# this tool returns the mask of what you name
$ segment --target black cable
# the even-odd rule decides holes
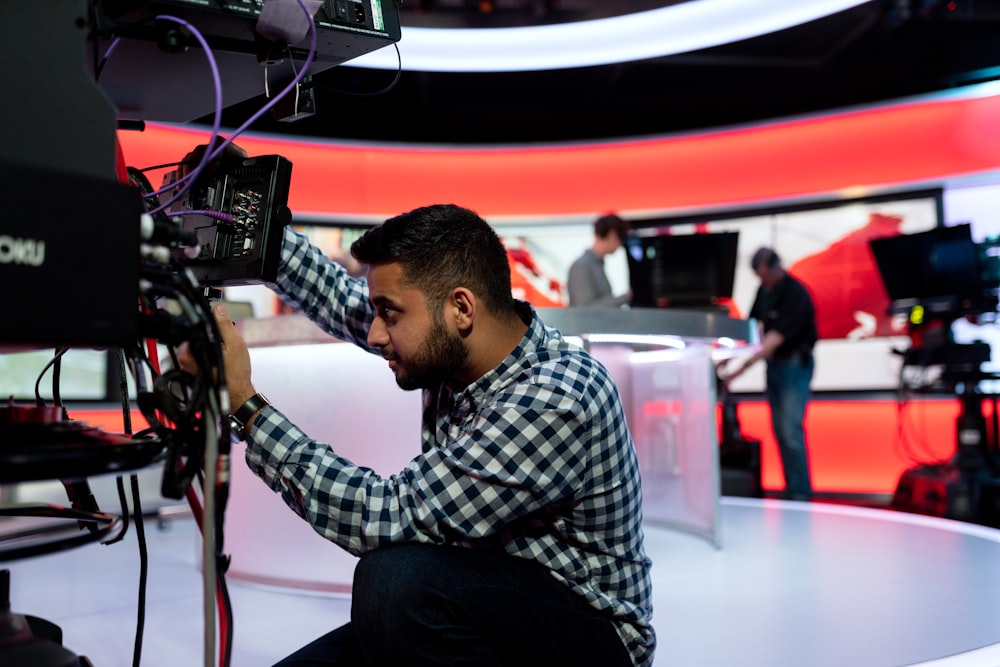
[[[183,165],[193,165],[198,163],[193,160],[181,160],[173,162],[166,163],[135,169],[135,171],[140,173],[173,167],[177,167]]]
[[[53,357],[42,369],[37,377],[34,389],[37,407],[45,407],[46,405],[45,401],[41,396],[40,384],[47,371],[57,363],[65,353],[69,351],[69,347],[63,347],[61,348],[57,348]]]
[[[53,402],[55,406],[62,407],[60,385],[62,361],[62,354],[58,354],[53,360],[52,367],[52,378],[51,383]],[[65,416],[65,410],[63,410],[64,414]]]
[[[22,540],[15,541],[21,546],[4,549],[0,548],[0,561],[11,560],[49,554],[59,550],[69,549],[95,541],[120,528],[122,523],[120,517],[102,512],[88,512],[50,504],[0,505],[0,517],[42,517],[94,522],[102,525],[92,532],[79,533],[52,542],[24,544]]]
[[[135,511],[135,525],[140,557],[140,582],[138,592],[138,600],[137,619],[133,657],[133,667],[140,667],[142,642],[144,631],[146,599],[148,572],[148,550],[145,536],[138,478],[135,473],[130,476],[132,494]]]
[[[144,633],[147,583],[148,579],[148,552],[142,519],[141,500],[137,475],[133,473],[130,477],[140,564],[136,626],[133,649],[133,666],[139,667]],[[131,407],[129,399],[127,375],[124,350],[118,349],[115,354],[116,366],[118,370],[119,392],[122,403],[123,423],[123,430],[126,435],[132,435]],[[110,544],[121,540],[128,526],[129,510],[122,476],[118,476],[116,480],[120,504],[125,528],[116,539],[104,543]]]
[[[355,97],[368,97],[379,96],[387,93],[396,87],[401,78],[402,71],[401,56],[397,43],[393,44],[396,52],[398,65],[393,80],[383,88],[372,92],[359,92],[342,89],[327,85],[316,81],[315,77],[313,77],[313,86],[319,87],[329,91]]]
[[[114,356],[118,372],[119,394],[121,398],[124,428],[124,433],[130,436],[132,431],[131,418],[131,409],[128,397],[127,368],[126,370],[124,351],[120,348],[115,351]],[[130,514],[126,496],[123,477],[119,475],[116,479],[116,485],[122,517],[124,524],[121,534],[113,540],[103,543],[110,544],[122,540],[128,531]]]
[[[129,510],[125,493],[124,480],[122,476],[116,476],[116,486],[123,523],[123,528],[120,534],[112,540],[104,542],[105,545],[110,545],[123,539],[129,528]]]
[[[998,428],[1000,428],[1000,416],[998,416],[997,411],[998,403],[996,395],[991,395],[991,421],[992,431],[991,436],[988,442],[988,448],[994,455],[997,451],[999,440],[998,438]],[[993,462],[997,462],[995,458]]]

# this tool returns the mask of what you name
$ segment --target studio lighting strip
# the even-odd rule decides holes
[[[402,37],[398,45],[404,70],[436,72],[502,72],[547,70],[611,64],[685,53],[751,38],[803,24],[864,4],[870,0],[815,0],[792,2],[785,0],[691,0],[676,5],[604,19],[525,27],[474,29],[402,27]],[[383,48],[351,60],[349,66],[395,70],[399,65],[395,50]]]

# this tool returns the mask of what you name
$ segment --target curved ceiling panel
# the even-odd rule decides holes
[[[445,72],[505,72],[559,69],[627,62],[689,52],[735,42],[786,29],[864,4],[870,0],[811,0],[807,2],[789,2],[785,0],[693,0],[670,6],[602,19],[556,24],[506,28],[441,29],[403,26],[399,49],[404,69],[410,71]],[[351,60],[353,66],[395,70],[400,64],[393,49],[381,49]]]

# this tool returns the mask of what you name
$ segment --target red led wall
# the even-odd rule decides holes
[[[814,400],[808,405],[805,423],[815,490],[820,493],[891,494],[904,470],[914,466],[944,461],[956,451],[956,420],[959,414],[958,400],[944,397],[938,399],[915,400],[902,405],[892,400]],[[764,401],[743,401],[738,406],[741,431],[746,437],[761,440],[762,482],[765,490],[781,490],[784,485],[778,452],[771,430],[769,409]],[[991,406],[983,405],[984,414],[992,415]]]
[[[594,144],[496,148],[466,148],[341,144],[244,135],[237,140],[251,155],[279,153],[294,162],[290,206],[296,213],[384,217],[430,203],[453,202],[472,208],[485,217],[590,214],[605,211],[665,211],[739,206],[798,197],[862,194],[873,188],[891,188],[995,170],[1000,164],[1000,143],[991,139],[1000,120],[1000,95],[972,95],[919,101],[887,107],[715,132]],[[127,163],[140,168],[182,159],[188,148],[206,140],[205,131],[151,124],[145,132],[121,131],[119,136]]]

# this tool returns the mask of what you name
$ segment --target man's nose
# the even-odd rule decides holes
[[[370,326],[367,338],[368,346],[377,347],[383,347],[388,343],[388,338],[384,324],[377,318],[375,318]]]

